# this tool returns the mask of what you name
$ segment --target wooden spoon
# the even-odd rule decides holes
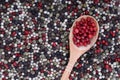
[[[72,68],[73,68],[75,63],[80,56],[86,52],[93,46],[96,41],[98,37],[99,31],[99,27],[98,23],[94,17],[88,15],[85,15],[81,16],[75,20],[70,30],[69,38],[70,52],[70,56],[68,64],[62,76],[61,80],[69,80],[69,76],[72,70]],[[94,19],[95,22],[97,26],[97,30],[96,34],[92,39],[90,44],[86,46],[77,47],[73,42],[72,38],[73,36],[72,32],[73,30],[73,26],[74,26],[76,21],[80,21],[81,18],[86,18],[87,17],[92,17],[90,18]]]

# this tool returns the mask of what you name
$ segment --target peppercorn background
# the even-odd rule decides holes
[[[68,62],[69,54],[69,42],[68,38],[69,34],[69,30],[73,23],[75,19],[76,19],[81,15],[90,15],[96,18],[100,26],[100,31],[98,39],[96,43],[90,50],[80,57],[76,63],[70,76],[70,80],[119,80],[120,78],[120,0],[0,0],[0,80],[60,80],[63,72]]]

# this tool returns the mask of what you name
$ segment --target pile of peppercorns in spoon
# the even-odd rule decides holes
[[[83,16],[79,21],[76,21],[74,26],[73,29],[73,40],[74,44],[78,47],[83,46],[88,46],[86,45],[90,44],[92,38],[96,35],[97,29],[96,24],[94,19],[88,16],[89,17],[84,18]]]

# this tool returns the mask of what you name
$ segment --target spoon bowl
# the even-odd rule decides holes
[[[72,48],[74,47],[78,49],[78,50],[82,50],[83,52],[83,50],[87,51],[88,50],[93,46],[96,41],[98,37],[99,31],[99,27],[98,23],[94,17],[88,15],[84,15],[80,17],[75,20],[70,30],[69,38],[70,44],[69,42],[70,46],[70,51],[75,50]],[[73,29],[74,25],[75,27],[75,22],[78,21],[80,21],[82,17],[83,18],[87,18],[88,17],[92,18],[95,22],[97,29],[96,35],[92,38],[90,44],[86,46],[82,46],[78,47],[74,44],[72,39],[73,37],[73,33],[72,35]],[[70,52],[70,53],[71,53],[72,52]]]

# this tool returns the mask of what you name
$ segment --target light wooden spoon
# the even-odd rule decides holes
[[[70,56],[68,64],[62,76],[61,80],[69,80],[69,76],[72,70],[72,68],[73,68],[75,63],[80,56],[86,52],[93,46],[96,41],[98,37],[99,31],[99,27],[98,23],[94,17],[88,15],[85,15],[81,16],[75,20],[70,30],[69,38],[70,52]],[[87,17],[92,17],[90,18],[94,19],[95,22],[97,26],[97,30],[96,34],[92,39],[90,44],[85,47],[86,46],[77,47],[73,42],[72,37],[73,39],[73,33],[72,35],[73,30],[73,26],[74,26],[76,21],[80,21],[81,18],[86,18]]]

